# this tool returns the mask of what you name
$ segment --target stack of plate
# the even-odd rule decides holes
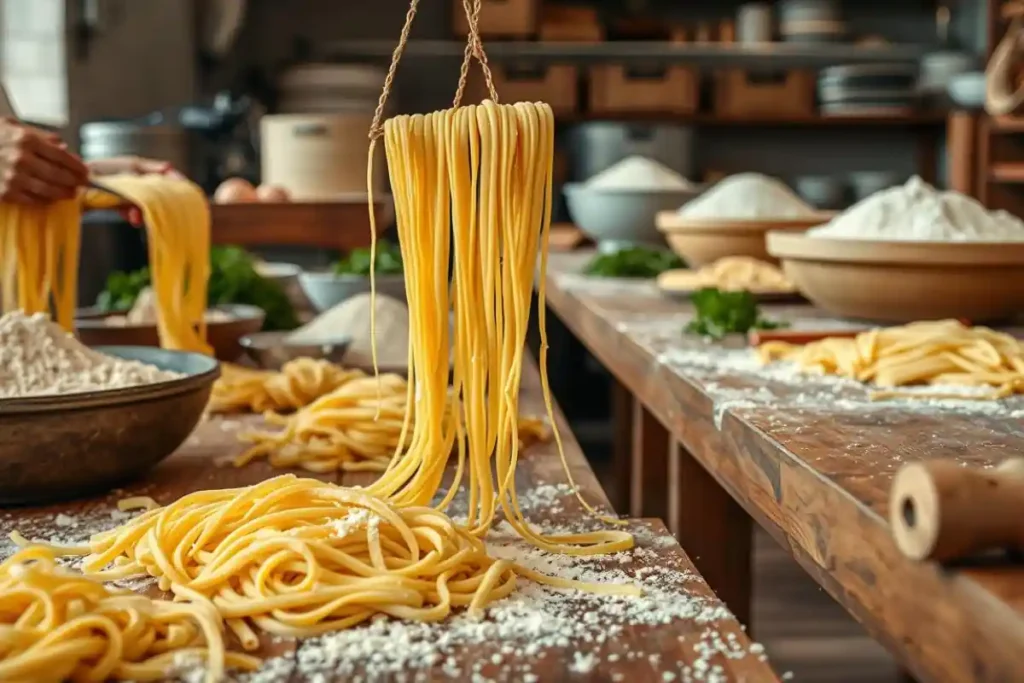
[[[824,69],[819,73],[818,90],[821,113],[828,115],[889,115],[909,113],[915,106],[917,101],[916,85],[917,66],[902,64],[874,64],[837,66]]]
[[[786,42],[819,43],[838,42],[844,39],[846,32],[846,26],[842,20],[839,4],[836,0],[786,0],[779,5],[779,29],[781,35]]]

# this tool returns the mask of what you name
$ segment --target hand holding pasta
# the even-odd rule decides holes
[[[75,197],[79,188],[85,185],[88,179],[88,168],[78,157],[69,152],[57,136],[10,119],[2,119],[0,123],[0,201],[24,205],[44,205],[60,200],[68,200]]]

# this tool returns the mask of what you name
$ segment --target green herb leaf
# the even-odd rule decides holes
[[[744,334],[753,329],[774,329],[784,327],[786,323],[763,318],[754,295],[747,291],[723,291],[716,288],[703,288],[691,294],[691,300],[694,305],[696,316],[685,328],[687,332],[715,339],[720,339],[729,334]]]
[[[371,249],[367,247],[353,249],[349,254],[334,264],[333,269],[336,274],[343,275],[349,275],[370,276]],[[403,273],[403,266],[401,252],[399,247],[389,242],[382,241],[377,243],[375,273],[382,275],[394,275]]]
[[[685,267],[683,261],[669,250],[641,246],[635,246],[622,249],[612,253],[597,254],[584,268],[584,273],[591,276],[626,278],[653,278],[667,270]]]
[[[231,246],[216,246],[211,249],[210,257],[211,271],[208,287],[208,305],[243,304],[257,306],[266,312],[264,330],[287,330],[296,328],[299,323],[295,310],[283,289],[278,283],[260,276],[251,255],[242,248]],[[131,308],[141,291],[152,283],[148,267],[130,273],[120,272],[112,273],[108,278],[105,290],[97,298],[97,306],[105,312],[124,311]]]

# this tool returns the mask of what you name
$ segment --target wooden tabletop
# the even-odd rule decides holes
[[[994,402],[906,400],[872,403],[863,387],[827,378],[808,378],[778,367],[762,369],[742,344],[713,345],[682,332],[693,311],[690,304],[662,297],[651,282],[595,280],[577,274],[591,254],[553,254],[547,280],[549,305],[592,352],[652,412],[734,498],[791,553],[809,573],[921,679],[941,681],[1024,681],[1024,566],[1005,563],[947,568],[907,560],[894,545],[887,521],[887,496],[893,474],[907,461],[950,457],[968,465],[991,466],[1024,450],[1024,398]],[[845,326],[806,305],[761,307],[768,318],[789,319],[795,327],[814,329]]]
[[[462,618],[441,625],[423,626],[387,621],[300,643],[286,639],[267,639],[260,654],[267,658],[259,681],[433,681],[437,680],[508,681],[624,681],[629,683],[679,681],[777,681],[761,648],[749,640],[740,625],[709,588],[659,520],[635,520],[629,523],[638,538],[637,550],[596,560],[562,559],[563,566],[601,576],[641,582],[648,594],[637,602],[547,591],[522,580],[510,606],[482,623]],[[259,462],[237,470],[224,460],[240,451],[235,433],[260,418],[215,418],[202,424],[182,448],[140,482],[102,498],[46,507],[0,510],[0,558],[13,551],[5,536],[16,528],[29,537],[67,543],[84,541],[90,533],[116,526],[115,501],[127,495],[148,495],[165,504],[191,491],[251,484],[280,473]],[[546,528],[592,528],[598,523],[587,519],[569,490],[553,443],[535,445],[522,456],[516,482],[526,516]],[[560,412],[556,413],[572,472],[584,495],[604,511],[611,508]],[[538,373],[531,361],[524,366],[522,412],[527,415],[543,415]],[[522,546],[519,561],[542,568],[553,559]],[[372,475],[345,475],[338,480],[345,484],[361,484],[372,479]]]

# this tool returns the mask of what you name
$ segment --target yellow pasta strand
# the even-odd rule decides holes
[[[513,591],[517,573],[568,589],[587,585],[572,581],[543,577],[505,560],[490,558],[482,540],[455,525],[443,512],[426,507],[392,505],[362,490],[283,475],[249,487],[192,493],[169,505],[145,513],[120,528],[91,537],[82,570],[101,580],[114,580],[144,574],[157,577],[159,586],[200,604],[210,602],[233,629],[244,633],[250,626],[281,636],[305,637],[360,624],[379,614],[429,623],[447,618],[454,607],[467,607],[472,614]],[[596,589],[609,594],[638,594],[632,586],[602,585]],[[255,639],[242,639],[243,647],[256,648]]]
[[[297,410],[328,394],[352,379],[366,376],[361,371],[345,369],[328,361],[305,358],[299,358],[285,364],[280,371],[261,371],[227,363],[221,363],[221,376],[214,385],[207,411],[214,413],[254,412],[259,413],[270,411],[279,413]]]
[[[255,671],[260,661],[250,656],[226,652],[222,636],[223,622],[215,607],[207,599],[190,602],[155,600],[126,591],[109,589],[98,581],[57,566],[54,551],[37,545],[19,551],[0,564],[0,680],[44,682],[124,680],[156,681],[173,675],[181,657],[196,656],[207,659],[207,682],[220,681],[227,666]]]
[[[158,328],[162,345],[167,348],[212,354],[212,349],[205,341],[205,314],[209,274],[210,222],[209,207],[201,189],[189,181],[157,175],[116,175],[103,178],[103,184],[142,209],[148,236],[150,265],[157,302]],[[107,207],[124,201],[110,193],[89,189],[80,199],[61,201],[45,206],[0,204],[0,284],[3,288],[3,311],[17,307],[28,313],[52,313],[64,330],[73,331],[80,254],[82,205]]]
[[[1024,392],[1024,343],[1010,335],[984,327],[971,327],[955,320],[913,322],[907,325],[867,331],[852,338],[827,338],[802,346],[779,342],[766,342],[756,350],[763,363],[785,360],[796,362],[805,372],[838,375],[883,388],[870,394],[873,400],[896,398],[949,398],[990,400]],[[917,392],[903,391],[896,388],[909,385],[957,385],[975,387],[993,387],[991,392],[965,394],[952,391]]]
[[[212,355],[213,349],[206,342],[206,325],[205,316],[210,265],[211,226],[209,205],[201,189],[190,181],[158,175],[116,175],[102,178],[102,184],[141,208],[147,231],[149,263],[156,300],[158,330],[162,347],[171,349],[191,351]]]
[[[499,505],[514,528],[529,541],[548,550],[578,554],[610,552],[632,547],[631,535],[617,531],[548,538],[532,530],[524,519],[514,492],[514,473],[521,447],[516,427],[522,360],[537,255],[540,251],[542,271],[549,227],[554,126],[551,108],[543,104],[498,105],[488,100],[481,104],[421,115],[395,117],[384,123],[384,138],[405,270],[411,334],[410,394],[416,397],[412,435],[404,453],[396,452],[387,472],[367,490],[400,504],[427,505],[436,494],[456,440],[461,472],[469,475],[469,528],[479,536],[488,531]],[[462,410],[446,412],[448,349],[454,343],[454,390]],[[546,380],[546,351],[542,355],[542,381],[550,419],[552,408]],[[447,310],[454,308],[456,319],[454,340],[448,340]],[[453,276],[450,291],[446,274],[451,263]],[[567,473],[558,431],[554,431]]]

